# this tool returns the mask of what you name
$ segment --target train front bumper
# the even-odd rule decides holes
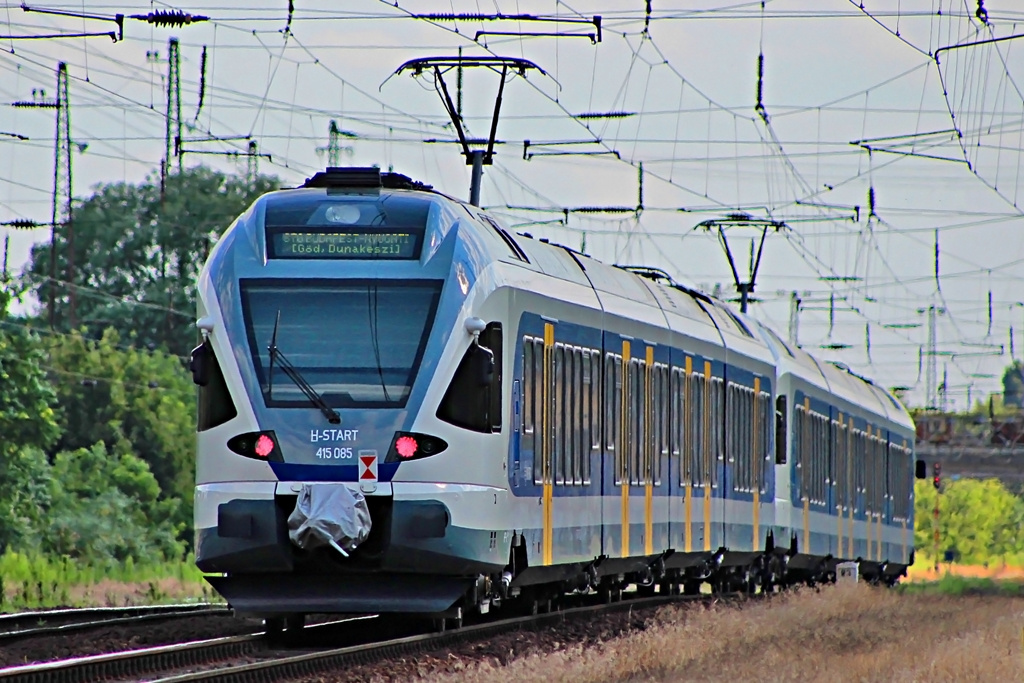
[[[237,609],[248,612],[280,612],[281,600],[310,612],[312,603],[330,611],[363,611],[368,604],[378,605],[368,611],[386,611],[385,604],[404,605],[403,611],[438,611],[435,596],[442,601],[464,581],[447,582],[500,572],[507,563],[510,533],[499,527],[498,502],[504,491],[483,486],[403,482],[381,483],[366,497],[372,520],[370,536],[346,558],[329,547],[308,551],[295,547],[288,538],[287,520],[303,482],[234,482],[201,485],[196,488],[195,514],[197,566],[205,572],[227,574],[207,579]],[[335,483],[358,490],[357,483]]]

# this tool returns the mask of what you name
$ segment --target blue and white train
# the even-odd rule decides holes
[[[199,395],[195,520],[197,564],[237,611],[277,618],[314,612],[392,612],[453,615],[515,603],[535,609],[567,591],[598,591],[610,600],[631,583],[643,591],[754,590],[832,579],[839,562],[859,560],[862,577],[893,584],[913,561],[913,514],[914,426],[902,404],[878,386],[788,345],[767,327],[653,269],[611,267],[565,247],[513,233],[494,216],[398,174],[331,168],[296,188],[260,197],[223,235],[200,276],[198,324],[204,339],[191,358]],[[288,535],[298,495],[314,485],[365,500],[371,525],[359,544],[300,547]]]

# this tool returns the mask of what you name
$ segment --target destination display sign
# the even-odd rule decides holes
[[[273,230],[268,236],[269,257],[280,259],[415,259],[419,257],[420,232],[413,230],[317,230]]]

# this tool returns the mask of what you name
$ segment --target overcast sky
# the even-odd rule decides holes
[[[67,62],[70,78],[74,194],[83,198],[99,183],[140,181],[157,170],[164,151],[168,38],[180,38],[182,115],[188,152],[182,161],[244,173],[246,158],[193,152],[244,152],[251,138],[259,147],[259,169],[293,185],[323,167],[330,120],[349,134],[342,164],[390,167],[459,197],[468,196],[469,173],[431,75],[391,74],[408,59],[456,54],[524,58],[542,69],[511,76],[505,85],[494,165],[486,168],[481,202],[524,230],[572,246],[610,263],[656,265],[681,281],[735,296],[731,272],[716,235],[697,226],[738,213],[786,226],[767,235],[751,312],[787,337],[793,291],[800,292],[799,343],[820,357],[838,361],[888,387],[909,387],[908,404],[925,404],[929,357],[926,308],[937,306],[936,383],[947,375],[947,405],[960,407],[1000,388],[1013,324],[1017,359],[1024,354],[1024,232],[1021,227],[1024,102],[1024,41],[1002,40],[1024,29],[1024,7],[1011,0],[871,0],[775,0],[770,2],[654,0],[649,17],[644,2],[407,1],[296,2],[289,24],[287,0],[223,0],[174,6],[128,0],[122,4],[54,2],[39,7],[98,17],[178,9],[210,20],[170,29],[126,18],[123,41],[101,37],[0,41],[0,104],[54,97],[57,61]],[[0,133],[0,148],[0,220],[51,220],[54,110],[0,106]],[[113,22],[28,12],[8,2],[0,14],[10,36],[117,31]],[[465,70],[462,113],[472,137],[486,137],[500,75],[487,69]],[[49,231],[0,230],[9,239],[9,270],[20,271],[32,243],[48,239]],[[743,278],[755,226],[731,225],[724,230]],[[424,19],[433,13],[526,14],[555,21]],[[583,207],[637,207],[643,165],[643,210],[630,213],[568,212]],[[757,109],[759,55],[763,55],[762,110]],[[448,72],[445,81],[456,99],[456,73]],[[614,111],[618,117],[580,117]]]

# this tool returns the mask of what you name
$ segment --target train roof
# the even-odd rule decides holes
[[[787,343],[772,329],[759,321],[753,321],[757,328],[773,351],[779,376],[791,374],[812,385],[836,395],[852,403],[868,407],[893,422],[910,429],[914,429],[913,422],[905,408],[892,394],[869,379],[854,373],[848,366],[822,361],[800,348]]]
[[[499,218],[484,210],[439,192],[424,184],[397,173],[381,173],[377,168],[328,169],[309,178],[301,188],[272,192],[256,201],[276,210],[286,210],[300,198],[313,200],[336,195],[366,194],[406,200],[392,203],[416,212],[417,208],[432,205],[448,208],[440,218],[436,209],[427,221],[460,221],[465,214],[475,225],[480,245],[492,259],[594,289],[609,313],[627,316],[707,340],[717,336],[729,348],[755,358],[774,362],[779,378],[788,372],[811,384],[858,405],[866,406],[891,420],[912,429],[913,423],[905,408],[892,394],[848,369],[820,361],[802,349],[786,343],[771,328],[694,287],[678,283],[663,271],[651,267],[609,265],[566,246],[510,230]]]

